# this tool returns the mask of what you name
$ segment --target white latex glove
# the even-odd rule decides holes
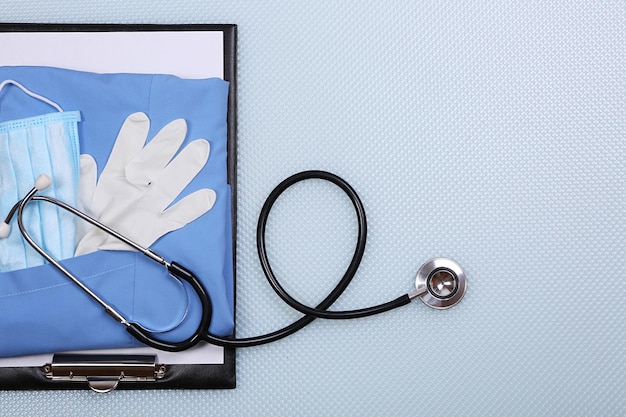
[[[184,141],[187,131],[185,119],[177,119],[168,124],[146,145],[150,122],[145,113],[134,113],[127,117],[119,133],[106,165],[96,184],[97,168],[95,160],[89,155],[81,155],[81,170],[79,188],[79,209],[139,244],[147,248],[164,234],[182,227],[209,211],[216,200],[215,191],[208,189],[201,189],[185,197],[171,207],[170,205],[206,164],[210,151],[209,142],[203,139],[193,140],[178,155],[174,156]],[[99,249],[118,250],[132,250],[129,246],[86,222],[78,222],[82,224],[77,233],[76,256],[93,252]]]

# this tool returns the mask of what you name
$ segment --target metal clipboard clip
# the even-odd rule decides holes
[[[167,370],[166,366],[162,364],[156,364],[156,355],[93,355],[71,354],[55,354],[51,363],[45,364],[42,369],[46,378],[57,381],[74,382],[86,382],[93,391],[100,393],[106,393],[112,391],[122,382],[152,382],[163,378]]]

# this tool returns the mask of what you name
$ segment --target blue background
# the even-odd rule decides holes
[[[102,397],[89,392],[0,392],[1,415],[558,415],[626,415],[626,325],[626,146],[626,3],[609,1],[444,2],[434,1],[342,2],[120,1],[0,1],[2,21],[72,23],[235,23],[239,25],[238,64],[239,75],[237,325],[239,337],[272,330],[297,318],[267,287],[256,258],[255,229],[258,213],[267,194],[283,178],[302,169],[327,169],[344,177],[358,190],[366,206],[370,228],[367,250],[355,282],[335,308],[355,308],[382,302],[411,290],[415,272],[424,261],[436,256],[453,257],[464,267],[471,282],[463,303],[449,311],[434,311],[418,302],[384,315],[351,322],[315,322],[304,331],[274,345],[237,351],[237,389],[229,391],[183,391],[117,392]],[[353,250],[356,228],[348,200],[330,184],[313,182],[297,185],[281,198],[268,223],[268,247],[275,271],[304,302],[318,302],[342,273]]]

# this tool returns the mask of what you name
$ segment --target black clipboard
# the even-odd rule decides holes
[[[236,388],[235,348],[224,348],[223,364],[216,365],[196,364],[166,364],[152,363],[154,358],[135,355],[131,357],[98,355],[76,357],[72,355],[55,355],[51,363],[35,367],[0,367],[0,390],[73,389],[84,389],[88,386],[97,391],[108,391],[112,389],[201,389]],[[237,90],[236,65],[237,27],[231,24],[192,24],[170,25],[132,24],[46,24],[0,23],[0,32],[155,32],[184,31],[217,31],[223,33],[223,69],[224,79],[230,83],[227,123],[227,176],[232,192],[232,229],[233,279],[236,286],[235,256],[236,252],[236,176]],[[129,378],[122,378],[119,384],[102,383],[107,377],[115,379],[123,371]],[[71,377],[52,378],[55,371],[57,375],[65,373]],[[92,366],[84,367],[86,360],[91,362]],[[89,380],[87,373],[93,374]]]

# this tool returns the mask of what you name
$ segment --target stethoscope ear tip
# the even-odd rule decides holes
[[[0,223],[0,239],[3,239],[7,237],[10,233],[10,225],[5,222],[1,222],[3,223]]]
[[[37,191],[41,191],[49,187],[52,183],[51,179],[48,175],[44,174],[40,174],[37,178],[35,183],[35,187]]]

